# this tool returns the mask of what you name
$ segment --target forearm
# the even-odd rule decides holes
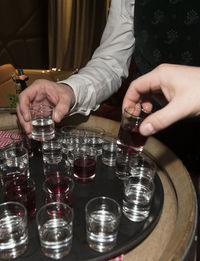
[[[99,48],[97,48],[92,57],[92,58],[85,67],[80,70],[78,74],[72,76],[63,82],[71,86],[74,91],[76,99],[75,105],[70,113],[77,112],[88,115],[90,111],[98,108],[99,104],[118,90],[121,85],[122,80],[128,76],[128,71],[134,47],[133,24],[133,19],[132,15],[134,12],[134,4],[127,6],[124,0],[113,0],[111,7],[107,25],[104,31]]]

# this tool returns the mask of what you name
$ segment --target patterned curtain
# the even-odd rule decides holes
[[[49,48],[49,67],[53,69],[53,67],[64,70],[80,68],[85,65],[90,58],[93,52],[98,45],[106,22],[110,0],[49,0]]]

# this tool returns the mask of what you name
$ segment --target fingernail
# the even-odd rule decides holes
[[[61,120],[61,116],[59,112],[54,112],[53,118],[55,122],[60,122]]]
[[[141,126],[141,130],[142,134],[146,136],[154,134],[156,132],[152,124],[150,123],[148,123],[143,126]]]

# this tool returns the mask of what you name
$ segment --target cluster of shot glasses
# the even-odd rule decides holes
[[[74,215],[72,198],[75,182],[85,183],[92,182],[95,178],[97,160],[102,160],[103,164],[115,170],[116,177],[123,182],[124,188],[122,207],[112,198],[102,196],[93,198],[88,201],[85,207],[86,234],[89,247],[98,252],[108,252],[116,245],[117,237],[122,212],[131,222],[142,222],[148,218],[155,189],[154,178],[156,171],[156,165],[152,160],[142,153],[146,138],[140,135],[138,131],[139,125],[143,119],[140,115],[136,117],[125,111],[122,118],[118,139],[99,128],[84,128],[72,126],[63,126],[58,132],[55,128],[52,118],[52,106],[38,104],[30,109],[32,120],[32,138],[41,142],[41,154],[43,159],[44,181],[42,186],[45,197],[45,203],[36,213],[35,198],[35,183],[29,172],[29,157],[33,155],[28,151],[25,137],[20,137],[23,142],[19,141],[6,142],[0,153],[1,168],[0,172],[5,202],[0,205],[0,258],[5,259],[15,258],[24,253],[28,245],[28,222],[36,216],[38,230],[42,252],[47,256],[54,259],[59,259],[69,254],[72,244]]]
[[[29,157],[33,156],[30,152],[29,142],[24,135],[9,134],[1,138],[0,159],[0,173],[1,191],[3,202],[0,206],[0,259],[10,259],[18,257],[26,251],[28,244],[28,224],[34,217],[36,212],[35,195],[35,190],[36,188],[34,180],[31,178],[29,168]]]

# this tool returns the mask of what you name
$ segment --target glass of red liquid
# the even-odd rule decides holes
[[[5,183],[9,181],[11,181],[11,182],[15,180],[16,179],[17,179],[21,176],[25,176],[25,178],[29,178],[28,177],[26,172],[12,171],[7,171],[7,169],[2,171],[1,170],[0,177],[2,186],[4,186]]]
[[[28,178],[24,175],[19,175],[14,178],[10,179],[7,179],[4,183],[3,187],[4,201],[16,201],[22,204],[26,207],[27,212],[29,221],[33,219],[35,215],[36,211],[35,194],[36,186],[34,181],[32,178]]]
[[[96,150],[92,147],[87,146],[83,146],[74,150],[74,165],[73,163],[74,170],[74,175],[75,179],[83,183],[87,183],[93,180],[94,180],[95,176],[96,164],[97,158],[97,154]]]
[[[119,131],[118,135],[117,144],[129,147],[127,150],[130,150],[131,147],[135,152],[142,152],[145,143],[147,138],[139,133],[139,129],[140,125],[142,122],[149,114],[145,112],[141,109],[141,113],[135,112],[131,113],[126,110],[128,109],[125,109],[123,114],[122,117]]]
[[[70,177],[62,175],[50,175],[52,176],[48,176],[43,183],[43,189],[45,196],[45,203],[57,202],[61,202],[70,205],[68,206],[72,206],[72,195],[74,187],[74,181]]]

